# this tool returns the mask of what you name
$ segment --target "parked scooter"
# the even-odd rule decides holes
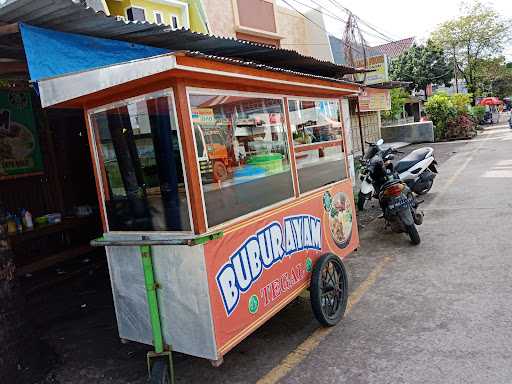
[[[376,154],[380,152],[386,166],[393,173],[398,173],[399,179],[407,184],[410,189],[418,195],[426,194],[432,188],[434,180],[438,172],[436,167],[437,163],[433,155],[434,149],[430,147],[421,148],[413,151],[395,164],[393,164],[394,154],[403,153],[392,148],[384,150],[381,147],[383,141],[382,139],[375,143],[366,143],[370,145],[369,150],[362,161],[362,166],[360,170],[361,184],[361,189],[358,196],[358,209],[363,211],[365,202],[373,197],[376,197],[380,186],[375,186],[374,183],[365,166],[368,160]]]
[[[365,177],[371,181],[373,186],[377,192],[380,205],[383,212],[383,217],[394,232],[404,232],[408,234],[412,243],[416,245],[420,243],[420,237],[417,230],[416,225],[421,225],[423,221],[423,214],[417,212],[417,208],[418,204],[411,190],[404,181],[400,180],[397,173],[393,171],[393,165],[386,158],[392,150],[381,151],[380,147],[383,143],[382,138],[376,143],[371,145],[369,150],[365,158],[367,173]]]

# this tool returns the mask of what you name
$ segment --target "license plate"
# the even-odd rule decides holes
[[[392,210],[401,208],[404,206],[409,204],[409,200],[405,197],[401,197],[401,198],[394,200],[394,202],[389,205],[389,209]]]

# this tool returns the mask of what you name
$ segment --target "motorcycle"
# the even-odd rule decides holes
[[[426,147],[415,150],[393,165],[394,155],[398,153],[404,153],[391,148],[384,150],[380,147],[384,143],[382,139],[375,143],[366,143],[370,145],[369,150],[362,161],[362,165],[360,170],[361,188],[358,197],[358,209],[363,211],[365,202],[373,197],[377,197],[378,188],[375,188],[374,183],[365,166],[366,162],[377,153],[381,153],[387,167],[393,172],[398,173],[399,177],[415,194],[420,195],[428,193],[432,187],[435,178],[438,172],[436,165],[438,164],[433,155],[434,149],[430,147]]]
[[[404,181],[400,180],[398,173],[393,170],[393,166],[389,159],[389,155],[394,151],[391,148],[383,152],[380,147],[383,143],[382,138],[376,143],[371,145],[367,155],[364,157],[367,172],[365,178],[370,180],[375,189],[378,193],[379,204],[383,212],[383,217],[394,232],[400,233],[404,232],[408,234],[412,243],[418,245],[421,241],[416,225],[421,225],[423,221],[423,214],[417,212],[418,204],[411,190]]]

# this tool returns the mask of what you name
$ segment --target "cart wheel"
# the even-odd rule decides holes
[[[169,373],[169,368],[165,360],[158,360],[154,362],[151,371],[150,384],[171,384],[171,381]]]
[[[316,263],[312,272],[310,296],[313,312],[317,320],[322,324],[326,326],[334,326],[340,321],[344,314],[346,308],[348,297],[348,282],[346,270],[340,258],[333,254],[329,253],[322,256]]]

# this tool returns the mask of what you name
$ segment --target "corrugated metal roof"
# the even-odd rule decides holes
[[[412,82],[398,81],[387,81],[385,82],[384,82],[368,85],[369,88],[386,89],[400,88],[404,88],[408,87],[411,83]]]
[[[102,12],[98,12],[87,6],[83,0],[7,0],[4,4],[0,6],[0,22],[8,23],[23,22],[28,24],[62,31],[127,41],[174,50],[198,51],[204,54],[227,58],[234,58],[246,61],[277,67],[296,72],[332,78],[341,78],[344,74],[356,73],[361,71],[352,67],[344,66],[302,55],[295,51],[235,39],[207,35],[186,30],[173,30],[167,26],[154,24],[148,22],[126,21],[116,17],[107,16]]]
[[[186,55],[186,56],[203,58],[214,61],[241,66],[270,71],[284,73],[301,76],[334,82],[344,84],[351,84],[355,85],[360,86],[360,84],[348,81],[341,79],[336,79],[328,77],[298,72],[281,68],[278,68],[258,63],[230,58],[221,57],[213,55],[207,55],[200,52],[192,52],[186,51],[182,53]]]

